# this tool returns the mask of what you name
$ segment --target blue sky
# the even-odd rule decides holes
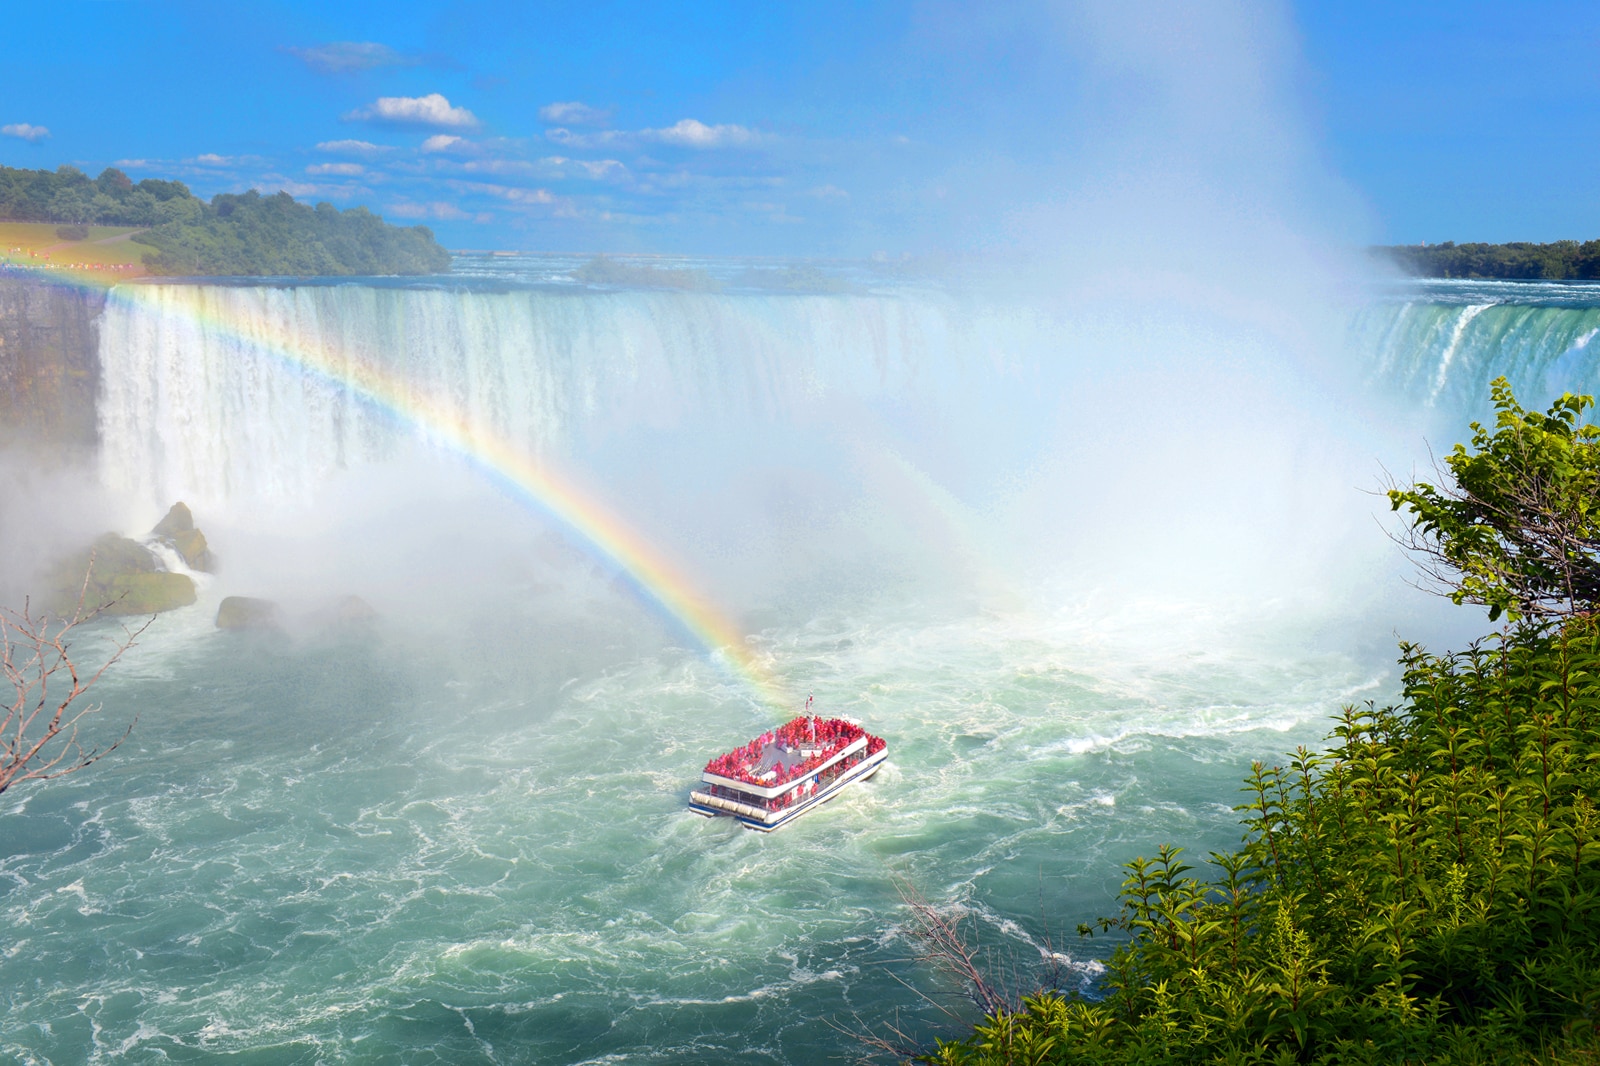
[[[254,187],[347,206],[366,204],[394,222],[426,222],[449,247],[843,255],[1005,247],[1046,240],[1069,243],[1095,211],[1139,209],[1117,192],[1150,181],[1152,203],[1200,212],[1235,195],[1294,230],[1345,243],[1597,237],[1600,5],[1571,3],[1177,3],[967,4],[950,2],[589,4],[260,2],[63,2],[8,10],[0,162],[15,167],[120,166],[132,176],[180,177],[202,196]]]

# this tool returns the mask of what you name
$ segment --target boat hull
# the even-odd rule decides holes
[[[887,758],[887,748],[867,757],[824,787],[805,799],[781,810],[768,812],[753,806],[709,795],[698,790],[691,792],[689,808],[694,813],[708,817],[733,817],[748,829],[760,832],[770,832],[789,823],[835,797],[844,789],[873,775]]]

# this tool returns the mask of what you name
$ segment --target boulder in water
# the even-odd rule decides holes
[[[151,531],[151,536],[169,545],[179,554],[190,569],[209,572],[215,568],[215,557],[209,549],[205,536],[195,525],[191,512],[184,502],[180,501],[172,506],[166,515]]]
[[[228,596],[221,601],[216,619],[217,628],[225,630],[281,630],[281,613],[278,605],[272,600],[240,596]]]
[[[196,595],[195,583],[186,575],[164,571],[148,548],[126,537],[107,532],[86,549],[61,561],[47,574],[44,602],[48,611],[62,617],[76,611],[81,591],[83,608],[109,615],[152,614],[195,603]]]
[[[335,602],[323,605],[301,618],[295,620],[297,625],[303,624],[306,629],[319,631],[324,636],[365,638],[369,635],[379,616],[377,611],[361,597],[354,595],[347,595]]]
[[[105,614],[153,614],[196,603],[196,588],[193,580],[184,574],[165,571],[118,575],[109,583],[110,605]]]
[[[372,606],[359,596],[347,594],[334,607],[335,622],[340,625],[365,624],[376,621],[378,613]]]

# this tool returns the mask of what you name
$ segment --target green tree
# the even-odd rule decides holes
[[[220,194],[207,205],[180,182],[146,179],[136,185],[121,171],[110,167],[92,180],[75,167],[63,166],[54,171],[16,169],[0,166],[0,218],[22,221],[50,221],[77,225],[98,224],[149,227],[137,239],[153,249],[144,256],[148,268],[155,274],[226,275],[370,275],[443,273],[450,269],[450,257],[425,226],[397,227],[359,206],[342,212],[325,202],[314,208],[297,202],[285,192],[265,197],[255,190],[242,194]]]
[[[1441,485],[1421,483],[1387,492],[1393,510],[1408,510],[1411,524],[1400,540],[1415,551],[1425,574],[1455,601],[1487,605],[1492,620],[1500,617],[1536,619],[1590,612],[1600,600],[1600,430],[1582,419],[1594,402],[1591,396],[1564,394],[1543,415],[1520,408],[1507,381],[1501,377],[1491,385],[1496,414],[1493,431],[1474,421],[1471,447],[1459,443],[1443,461]]]
[[[47,209],[53,219],[60,222],[82,224],[93,221],[95,217],[94,194],[93,186],[86,184],[66,186],[50,198]]]

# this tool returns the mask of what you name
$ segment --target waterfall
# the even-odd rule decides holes
[[[1529,407],[1564,389],[1600,391],[1600,308],[1478,291],[1417,291],[1368,303],[1346,319],[1346,361],[1367,386],[1338,394],[1294,367],[1292,354],[1219,316],[1160,326],[1119,305],[1056,313],[1006,301],[915,290],[818,295],[411,286],[357,283],[286,285],[135,284],[113,290],[100,323],[100,479],[153,517],[180,498],[220,528],[310,504],[353,472],[380,468],[403,496],[416,453],[449,450],[440,426],[464,424],[467,451],[510,451],[581,471],[583,483],[624,508],[631,521],[718,574],[756,586],[802,556],[870,544],[875,567],[916,558],[931,583],[955,571],[989,576],[998,561],[1062,575],[1074,590],[1119,581],[1123,593],[1169,596],[1190,588],[1197,599],[1346,585],[1341,556],[1362,556],[1371,503],[1350,487],[1371,484],[1377,465],[1403,470],[1427,439],[1445,446],[1488,410],[1488,381],[1504,373]]]
[[[98,412],[102,479],[152,507],[180,498],[209,511],[246,499],[301,500],[336,471],[384,460],[405,446],[428,445],[427,411],[451,411],[481,437],[537,455],[556,454],[624,427],[677,425],[705,416],[779,420],[823,394],[861,400],[914,389],[930,358],[993,347],[994,330],[954,316],[949,302],[930,297],[751,295],[526,290],[490,292],[343,284],[295,286],[139,285],[115,289],[105,309],[99,350],[104,373]],[[385,402],[373,402],[359,387],[377,377],[393,386]],[[965,329],[990,338],[976,347],[958,335]]]
[[[1524,406],[1540,406],[1563,391],[1600,393],[1600,354],[1591,343],[1600,330],[1600,307],[1511,302],[1483,303],[1474,294],[1465,302],[1419,299],[1378,303],[1363,310],[1355,317],[1352,332],[1355,351],[1367,360],[1375,388],[1405,404],[1437,409],[1453,418],[1482,415],[1488,408],[1489,382],[1505,375]]]

